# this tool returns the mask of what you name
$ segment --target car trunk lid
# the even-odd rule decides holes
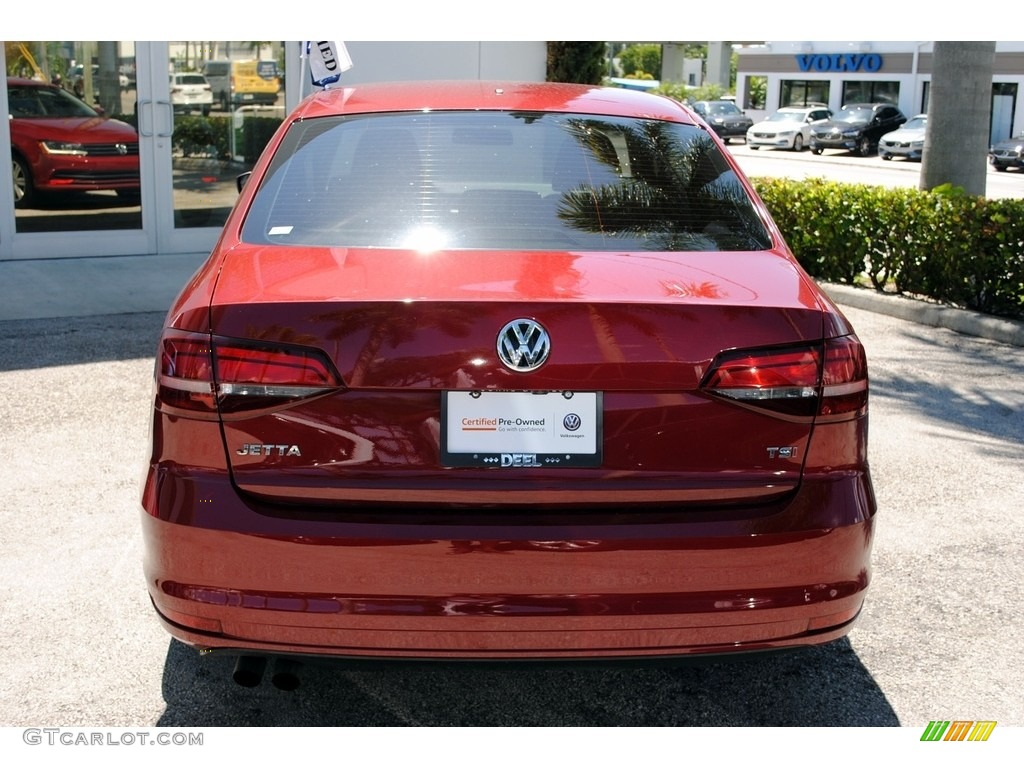
[[[241,490],[280,501],[320,504],[557,504],[615,502],[720,504],[775,499],[796,487],[813,424],[813,412],[773,409],[747,396],[770,389],[763,381],[741,381],[760,360],[771,359],[771,366],[820,366],[823,320],[814,289],[793,262],[781,253],[587,253],[452,251],[429,253],[383,249],[269,249],[241,247],[226,255],[210,310],[214,343],[257,350],[320,350],[337,384],[281,404],[240,396],[221,400],[223,435],[235,482]],[[479,415],[465,395],[479,392],[499,410],[525,408],[511,416],[535,427],[566,393],[578,393],[582,416],[597,419],[595,445],[579,453],[558,440],[534,442],[520,430],[480,437],[468,434]],[[551,341],[548,360],[534,371],[516,371],[500,361],[500,332],[517,319],[541,325]],[[520,403],[511,393],[560,393]],[[753,364],[735,350],[756,350]]]

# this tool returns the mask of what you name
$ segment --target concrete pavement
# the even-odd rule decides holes
[[[206,257],[207,253],[188,254],[16,260],[0,262],[0,321],[56,318],[166,311],[182,287]]]
[[[0,321],[74,317],[166,311],[181,288],[206,257],[206,253],[0,261]],[[825,288],[839,305],[854,307],[1018,346],[1024,346],[1024,322],[1003,319],[935,304],[844,285],[824,284]]]

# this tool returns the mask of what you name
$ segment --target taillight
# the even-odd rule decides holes
[[[279,345],[168,331],[161,340],[158,380],[160,406],[214,415],[218,412],[228,414],[278,406],[291,401],[315,396],[341,387],[341,379],[324,353],[316,349],[287,345]]]
[[[704,378],[701,388],[716,395],[730,399],[749,407],[799,419],[841,420],[856,417],[866,411],[868,390],[866,357],[862,346],[854,335],[827,340],[821,344],[759,350],[739,350],[722,353],[715,360]]]
[[[158,407],[164,410],[184,410],[216,416],[216,405],[214,388],[212,348],[209,335],[165,332],[160,342],[157,376]]]
[[[256,408],[270,407],[291,400],[312,397],[337,388],[341,385],[340,379],[323,353],[318,350],[299,347],[275,347],[223,340],[214,343],[218,400],[222,412],[229,413]]]
[[[840,421],[866,413],[868,401],[868,379],[866,355],[863,346],[856,337],[852,335],[826,340],[822,379],[822,396],[819,408],[819,420],[830,421]]]

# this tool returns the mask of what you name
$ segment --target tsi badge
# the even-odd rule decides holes
[[[537,459],[536,454],[514,453],[502,453],[500,467],[538,467],[542,466]]]

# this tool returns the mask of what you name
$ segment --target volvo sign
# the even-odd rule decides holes
[[[800,71],[805,72],[867,72],[872,73],[880,71],[883,65],[883,59],[881,55],[873,53],[866,53],[840,54],[835,54],[800,54],[795,57]]]

